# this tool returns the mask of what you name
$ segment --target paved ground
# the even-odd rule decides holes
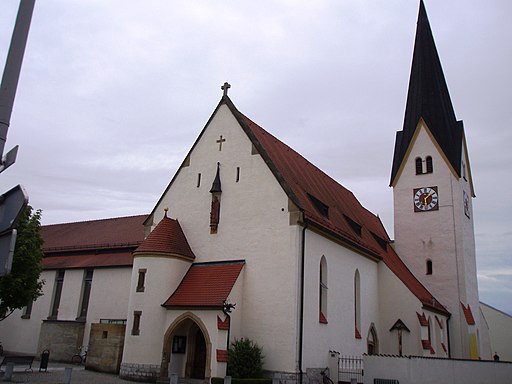
[[[71,384],[125,384],[129,383],[134,384],[134,382],[121,379],[116,375],[102,373],[85,370],[83,366],[70,365],[50,362],[48,368],[47,372],[39,372],[39,361],[34,361],[33,366],[33,372],[25,372],[24,367],[15,367],[11,382],[16,383],[34,383],[57,384],[67,384],[65,372],[65,368],[72,368],[71,375]],[[4,372],[0,372],[0,380],[4,381]]]

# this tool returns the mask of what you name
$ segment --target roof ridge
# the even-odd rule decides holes
[[[69,225],[85,223],[89,223],[106,221],[110,221],[122,219],[127,219],[139,217],[144,218],[148,216],[148,214],[138,214],[140,215],[119,216],[120,217],[107,218],[97,219],[93,219],[78,221],[65,222],[59,223],[45,224],[40,227],[49,227],[63,225],[69,226]],[[142,226],[142,221],[141,224]]]

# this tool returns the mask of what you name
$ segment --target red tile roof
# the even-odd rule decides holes
[[[143,223],[147,215],[139,215],[137,216],[122,217],[98,220],[68,223],[48,225],[42,226],[41,233],[44,240],[43,251],[49,253],[64,251],[73,251],[91,249],[98,249],[131,246],[137,246],[144,240],[144,230]]]
[[[328,324],[327,318],[326,317],[322,311],[320,311],[319,314],[319,323],[326,324]]]
[[[230,110],[289,198],[303,213],[305,225],[316,228],[375,259],[382,259],[388,267],[421,302],[426,307],[443,314],[450,314],[417,279],[398,256],[391,245],[389,237],[380,219],[362,206],[352,193],[315,166],[299,154],[266,131],[240,112],[236,108],[228,96],[223,96],[212,116],[210,121],[222,105],[226,105]],[[148,223],[153,217],[156,209],[177,177],[177,172],[146,220]],[[191,149],[195,148],[209,123],[208,122]]]
[[[143,223],[147,215],[134,216],[78,222],[48,225],[41,227],[41,234],[44,240],[43,251],[45,256],[42,263],[44,269],[90,268],[99,267],[114,267],[131,266],[133,262],[132,252],[144,240],[144,230]]]
[[[196,259],[180,225],[178,221],[167,217],[166,215],[138,248],[134,252],[134,257],[140,256],[146,254],[172,256],[176,256],[192,260]]]
[[[84,268],[115,267],[119,267],[124,266],[131,267],[133,263],[132,251],[128,252],[107,252],[96,254],[82,254],[62,256],[48,256],[43,259],[43,269],[61,269]]]
[[[273,136],[237,110],[229,98],[224,96],[219,105],[225,103],[230,109],[288,196],[304,214],[304,220],[307,225],[318,228],[328,234],[333,236],[373,257],[383,260],[386,265],[422,303],[426,307],[446,315],[450,314],[418,280],[398,256],[390,243],[389,237],[380,219],[362,206],[352,193],[292,149]]]
[[[165,302],[163,306],[168,308],[177,307],[209,307],[222,308],[224,303],[227,299],[245,263],[242,259],[236,261],[232,261],[201,263],[196,263],[191,266],[175,291]]]
[[[467,307],[461,302],[462,309],[467,323],[469,325],[476,325],[475,320],[473,316],[472,311],[468,303]]]

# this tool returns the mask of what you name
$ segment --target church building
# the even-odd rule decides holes
[[[263,348],[265,373],[278,375],[289,384],[307,382],[328,366],[331,354],[359,356],[366,354],[409,355],[444,358],[491,359],[488,328],[480,309],[476,272],[472,201],[475,195],[463,125],[455,115],[424,6],[421,0],[403,129],[397,133],[390,182],[394,198],[395,240],[391,240],[378,216],[364,208],[355,195],[235,107],[228,94],[230,85],[225,82],[221,99],[152,211],[146,215],[43,226],[45,258],[43,262],[44,295],[0,324],[0,337],[6,350],[35,354],[49,348],[53,360],[69,360],[78,346],[88,345],[89,368],[118,373],[122,378],[153,382],[171,375],[200,380],[226,376],[228,350],[234,339],[249,338]]]

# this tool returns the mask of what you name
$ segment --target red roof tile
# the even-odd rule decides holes
[[[472,311],[468,303],[467,308],[461,301],[460,305],[461,304],[466,321],[468,325],[475,325],[475,321],[473,316]]]
[[[119,267],[124,266],[131,267],[133,263],[132,251],[128,252],[108,252],[96,254],[83,254],[71,255],[49,256],[44,258],[42,262],[43,266],[43,269],[63,269],[84,268],[107,267]]]
[[[195,256],[191,249],[182,229],[178,221],[165,216],[143,242],[134,252],[135,257],[143,254],[162,255],[170,255],[183,257],[187,259],[194,260]]]
[[[140,244],[144,238],[144,230],[143,223],[147,215],[139,215],[137,216],[121,217],[115,218],[69,223],[46,225],[41,227],[41,234],[44,240],[43,250],[45,254],[64,251],[72,251],[94,249],[115,248],[129,246],[136,246]]]
[[[196,263],[191,266],[175,291],[166,301],[163,306],[168,308],[177,307],[214,307],[221,308],[228,297],[246,261],[237,260],[239,261],[233,261],[202,263]]]

